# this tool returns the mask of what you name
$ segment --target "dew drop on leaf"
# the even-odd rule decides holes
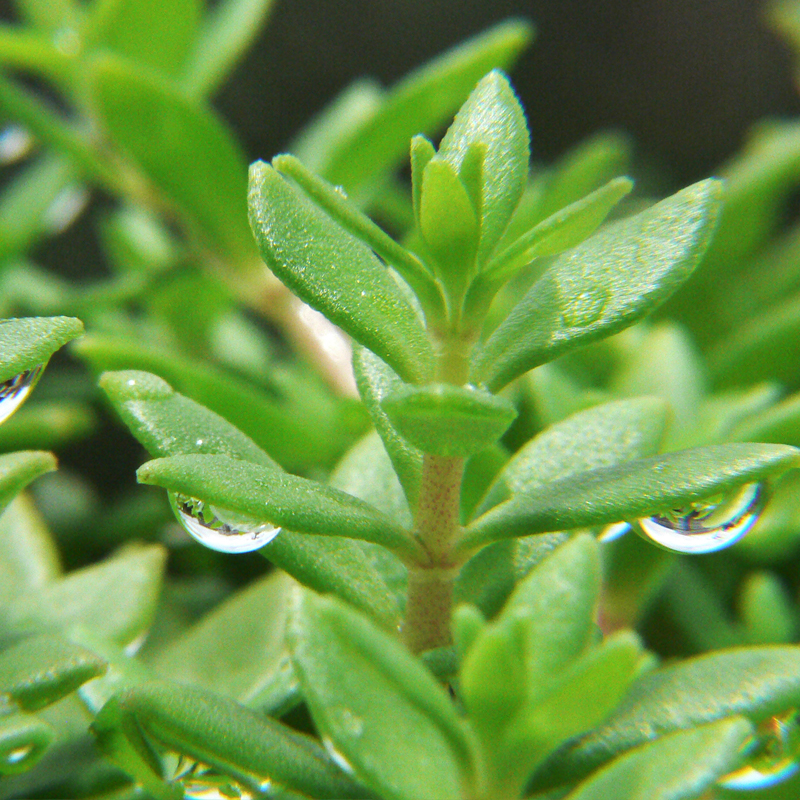
[[[620,538],[631,530],[631,524],[627,522],[620,522],[607,525],[601,529],[597,536],[597,542],[606,543],[614,541]]]
[[[748,791],[765,789],[776,785],[796,775],[800,769],[800,716],[795,708],[782,714],[774,716],[760,724],[753,736],[749,737],[743,746],[743,750],[746,754],[746,763],[738,769],[724,776],[717,782],[723,789]]]
[[[24,371],[0,383],[0,424],[14,413],[29,395],[43,371],[43,364],[30,370]]]
[[[638,525],[645,536],[656,544],[670,551],[687,554],[698,554],[714,552],[732,545],[746,534],[757,520],[766,500],[764,486],[759,483],[750,483],[742,486],[730,495],[712,498],[694,503],[689,506],[638,520]]]
[[[10,765],[14,765],[18,764],[28,757],[34,749],[32,745],[28,745],[13,749],[7,753],[6,752],[5,759],[6,763]]]
[[[281,530],[268,523],[261,523],[226,510],[217,508],[198,499],[179,494],[170,494],[170,501],[177,519],[189,534],[200,543],[213,550],[228,553],[245,553],[261,548],[277,536]]]

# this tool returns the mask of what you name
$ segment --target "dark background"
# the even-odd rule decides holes
[[[537,38],[511,75],[529,116],[535,157],[547,162],[594,131],[613,127],[631,133],[643,162],[660,172],[669,189],[708,175],[740,147],[749,125],[761,117],[796,115],[800,110],[793,82],[791,52],[769,28],[765,19],[766,3],[755,0],[541,0],[537,2],[462,0],[278,0],[264,34],[217,98],[217,106],[235,126],[251,158],[269,157],[284,147],[295,131],[353,78],[370,74],[387,86],[448,47],[502,19],[519,15],[536,23]]]

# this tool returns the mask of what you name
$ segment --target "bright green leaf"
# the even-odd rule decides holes
[[[526,371],[558,356],[570,349],[609,335],[630,325],[662,302],[691,274],[709,241],[719,203],[720,183],[709,179],[691,186],[643,212],[605,227],[581,245],[559,258],[534,285],[478,352],[473,363],[473,377],[496,390]]]
[[[29,637],[0,653],[0,691],[8,696],[21,708],[29,711],[36,710],[52,703],[72,692],[84,683],[102,674],[105,669],[105,662],[93,653],[66,640],[51,636]]]
[[[51,453],[39,451],[21,451],[0,456],[0,509],[5,508],[21,490],[36,478],[45,473],[56,469],[56,459]]]
[[[777,575],[770,572],[761,571],[750,574],[742,587],[739,602],[741,618],[745,628],[747,642],[754,645],[790,643],[796,639],[797,622],[793,600]]]
[[[42,756],[54,738],[55,732],[51,726],[34,715],[17,713],[0,716],[0,775],[10,775],[26,771],[32,767]]]
[[[290,627],[292,653],[304,693],[317,725],[352,767],[356,775],[382,795],[393,800],[419,800],[435,789],[437,798],[462,798],[462,782],[471,778],[471,747],[464,727],[448,697],[425,668],[402,645],[341,603],[305,593]]]
[[[504,537],[598,525],[626,520],[633,520],[690,504],[695,501],[731,491],[745,484],[776,477],[787,470],[800,465],[797,449],[788,446],[768,445],[729,444],[686,450],[575,474],[558,481],[520,493],[485,514],[469,526],[461,545],[464,549]]]
[[[69,317],[30,317],[32,318],[9,319],[0,321],[0,381],[5,381],[23,372],[46,364],[55,351],[67,342],[81,335],[83,331],[83,325],[79,320]]]
[[[731,440],[748,441],[773,442],[791,444],[795,446],[800,446],[800,393],[796,393],[760,412],[752,414],[745,418],[731,431],[730,436]]]
[[[198,498],[208,503],[246,517],[302,533],[341,536],[375,542],[405,555],[417,554],[417,547],[408,532],[367,504],[347,494],[314,481],[286,474],[255,464],[215,455],[183,455],[148,462],[137,472],[140,482],[159,485],[171,491]]]
[[[392,391],[381,401],[381,405],[400,434],[421,451],[447,457],[464,457],[472,455],[497,441],[516,417],[516,409],[507,401],[475,387],[460,387],[447,384],[430,384],[423,387],[405,387]]]

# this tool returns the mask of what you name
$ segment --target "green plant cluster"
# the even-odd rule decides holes
[[[712,800],[743,796],[788,800],[800,791],[800,616],[789,590],[800,536],[800,418],[798,234],[784,214],[800,178],[800,130],[795,122],[764,124],[719,179],[707,179],[660,200],[631,195],[629,142],[617,135],[599,134],[550,168],[532,164],[526,116],[505,74],[533,34],[527,22],[508,21],[439,57],[388,90],[360,80],[332,102],[281,155],[251,166],[209,101],[269,13],[269,0],[223,0],[207,10],[199,0],[18,0],[19,24],[0,26],[0,108],[25,153],[0,198],[0,467],[0,800],[58,797],[109,800],[236,798],[436,800]],[[152,457],[136,473],[143,486],[119,497],[99,498],[85,477],[57,468],[52,453],[97,431],[111,411]],[[107,276],[80,287],[35,264],[35,247],[66,227],[91,190],[112,198],[92,219],[108,268]],[[242,556],[214,556],[178,532],[172,512],[193,537],[222,552],[259,551],[275,568],[242,575],[224,565]],[[800,13],[787,4],[773,13],[789,40],[798,39]],[[57,351],[69,342],[69,353],[98,377],[102,406],[90,381]],[[58,108],[13,74],[34,75],[59,97]],[[669,646],[647,624],[652,618],[675,627]],[[56,360],[32,402],[20,407],[52,357]],[[397,175],[410,145],[410,187]],[[642,636],[673,658],[662,663]]]

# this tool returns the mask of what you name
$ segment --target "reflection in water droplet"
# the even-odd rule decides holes
[[[788,779],[800,771],[800,720],[796,709],[792,709],[787,712],[773,717],[759,725],[754,735],[745,742],[744,749],[747,754],[747,764],[720,779],[718,783],[721,787],[731,790],[758,790],[771,787]]]
[[[190,535],[203,545],[217,551],[228,553],[245,553],[261,548],[277,536],[281,530],[268,523],[261,523],[242,517],[234,512],[216,508],[198,499],[179,494],[170,494],[170,501],[177,518]]]
[[[631,530],[631,524],[627,522],[619,522],[605,526],[599,533],[597,537],[597,541],[603,543],[608,543],[620,538]]]
[[[5,164],[11,164],[25,157],[30,151],[33,145],[33,138],[27,129],[17,124],[10,124],[0,131],[0,163]]]
[[[33,745],[26,745],[12,750],[7,753],[5,759],[7,764],[13,765],[18,764],[24,760],[33,750]]]
[[[690,554],[710,553],[730,546],[741,538],[750,530],[764,506],[766,498],[762,484],[750,483],[742,486],[731,495],[723,498],[718,497],[694,503],[688,508],[682,508],[639,520],[638,524],[646,537],[663,548],[676,552]]]
[[[33,369],[24,371],[15,376],[0,383],[0,424],[14,413],[25,400],[35,385],[43,370],[43,364]]]
[[[254,794],[237,782],[228,777],[217,772],[207,765],[190,759],[183,755],[167,754],[164,759],[167,774],[172,774],[171,782],[179,784],[183,791],[184,800],[254,800]],[[270,782],[254,778],[254,782],[260,789],[262,785],[266,788],[270,786]],[[176,765],[170,771],[169,764],[171,760]]]

